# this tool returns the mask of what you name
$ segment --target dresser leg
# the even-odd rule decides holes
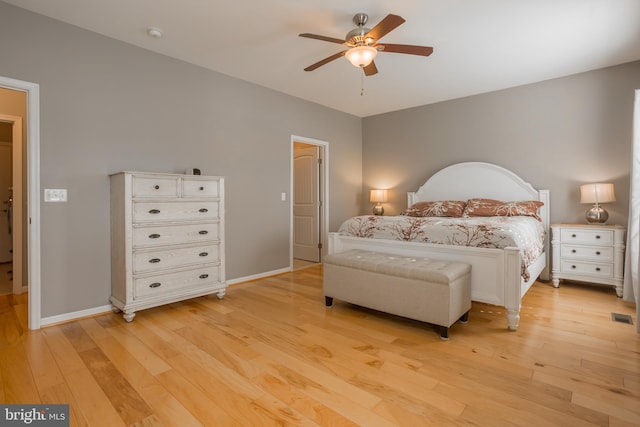
[[[134,313],[136,312],[126,312],[123,315],[123,319],[124,317],[125,321],[129,323],[132,322],[136,314]]]
[[[225,294],[225,290],[220,290],[222,291],[217,292],[217,299],[220,300],[224,298]]]
[[[553,277],[552,282],[554,288],[558,288],[559,286],[560,279],[556,278],[554,278]]]

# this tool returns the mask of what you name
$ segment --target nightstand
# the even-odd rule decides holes
[[[560,280],[564,279],[615,286],[617,297],[622,297],[623,287],[625,238],[626,228],[617,225],[561,224],[551,224],[552,266],[552,282],[554,287],[559,287]]]

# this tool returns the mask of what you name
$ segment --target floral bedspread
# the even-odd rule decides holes
[[[508,247],[516,247],[521,250],[522,258],[522,276],[526,282],[530,278],[528,268],[531,263],[543,252],[545,232],[541,222],[531,217],[476,217],[462,218],[438,217],[382,216],[373,216],[369,215],[350,218],[341,225],[339,231],[341,235],[366,238],[409,241],[427,243],[502,249]]]

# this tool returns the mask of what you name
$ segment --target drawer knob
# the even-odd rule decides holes
[[[205,190],[204,189],[204,186],[200,186],[199,189],[201,191]]]
[[[599,272],[600,271],[601,271],[600,267],[596,267],[596,269],[595,270]]]
[[[199,253],[200,258],[201,257],[205,257],[208,256],[208,252],[203,252]]]
[[[600,251],[596,251],[596,255],[601,255],[601,252]]]
[[[572,234],[571,238],[572,237],[573,238],[577,237],[576,234]]]
[[[574,265],[572,265],[571,268],[574,269],[577,267]]]
[[[206,230],[203,230],[199,231],[199,233],[200,235],[204,235],[208,234],[208,231]]]
[[[572,253],[576,253],[577,252],[574,248],[572,251]]]
[[[161,260],[158,258],[152,258],[154,259],[150,259],[149,262],[150,263],[159,263]]]
[[[198,212],[204,213],[208,212],[208,209],[206,208],[202,208],[198,210],[200,211]]]
[[[148,237],[151,239],[156,239],[160,237],[160,234],[157,234],[153,233],[155,234],[150,234]]]
[[[154,188],[155,189],[157,190],[161,187],[159,185],[155,185]]]
[[[152,214],[159,214],[160,212],[160,210],[158,209],[153,209],[149,210],[149,213]]]
[[[207,274],[202,274],[198,277],[201,279],[205,279],[209,277],[209,275]]]
[[[157,288],[161,286],[161,283],[159,282],[155,282],[151,284],[148,286],[151,288]]]
[[[600,239],[602,237],[600,235],[596,235],[595,237],[596,239]]]

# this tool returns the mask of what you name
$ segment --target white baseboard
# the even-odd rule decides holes
[[[40,319],[40,326],[42,327],[71,321],[93,316],[107,313],[112,311],[112,307],[110,304],[89,309],[52,316]],[[227,280],[227,285],[231,285],[285,273],[292,271],[291,266],[286,268],[280,269],[249,276],[247,276],[230,280]]]
[[[102,306],[84,310],[82,310],[44,318],[41,318],[40,322],[40,326],[46,326],[61,323],[67,322],[79,319],[93,316],[107,313],[112,311],[112,307],[109,303],[109,305]]]
[[[257,274],[256,275],[248,276],[243,277],[229,280],[227,280],[227,285],[231,285],[235,284],[263,278],[280,274],[286,273],[292,271],[292,267],[287,267],[285,268],[271,271]]]

